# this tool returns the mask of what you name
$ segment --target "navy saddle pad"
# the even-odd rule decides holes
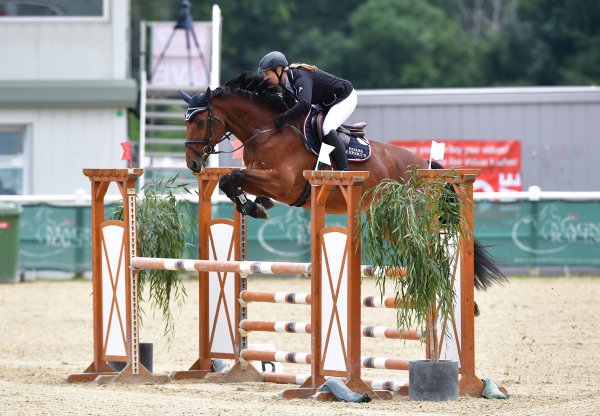
[[[339,137],[345,145],[348,158],[349,161],[356,162],[366,161],[371,156],[371,147],[369,141],[365,138],[364,128],[367,124],[363,122],[352,125],[342,125],[337,130]],[[303,125],[303,133],[308,146],[315,155],[318,155],[322,141],[322,124],[325,114],[312,106],[310,111],[305,118]]]

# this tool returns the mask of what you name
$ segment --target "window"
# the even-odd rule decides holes
[[[106,13],[106,0],[79,0],[75,1],[71,0],[0,0],[0,17],[19,17],[23,18],[40,17],[44,18],[51,17],[104,17]]]
[[[27,172],[25,172],[26,149],[25,136],[26,130],[23,128],[4,128],[0,127],[0,195],[19,195],[27,193]]]

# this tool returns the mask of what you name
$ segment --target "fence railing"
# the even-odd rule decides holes
[[[533,186],[526,192],[475,193],[475,235],[508,272],[526,270],[533,268],[558,268],[567,270],[600,269],[600,192],[547,192]],[[16,202],[24,207],[20,220],[20,265],[23,270],[55,270],[77,274],[91,270],[90,195],[81,190],[72,195],[0,196],[0,202]],[[248,234],[250,242],[250,257],[257,260],[305,262],[309,260],[310,220],[308,212],[278,204],[270,212],[270,220],[248,220]],[[179,197],[191,205],[186,212],[197,213],[195,195],[183,195]],[[197,249],[193,236],[188,236],[186,245],[188,256],[195,256]],[[228,199],[219,195],[215,200],[214,210],[229,210],[220,202]],[[341,219],[336,216],[328,216],[328,224],[341,223]],[[189,221],[196,221],[193,214]]]

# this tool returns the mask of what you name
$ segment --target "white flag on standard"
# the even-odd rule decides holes
[[[429,163],[429,169],[431,169],[431,164],[432,160],[443,160],[444,156],[444,153],[445,143],[441,142],[432,141],[430,156]]]
[[[329,156],[332,151],[334,148],[334,146],[329,145],[325,143],[322,143],[321,146],[318,157],[318,162],[320,162],[328,165],[332,165],[331,161]]]
[[[444,158],[445,143],[441,142],[432,141],[431,150],[431,154],[430,159],[433,160],[443,160]]]

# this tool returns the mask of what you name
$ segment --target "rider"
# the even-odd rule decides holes
[[[277,51],[273,51],[264,56],[260,61],[258,71],[272,84],[281,86],[292,94],[296,102],[290,109],[282,113],[275,119],[276,128],[282,128],[285,123],[292,120],[300,114],[307,114],[312,104],[326,113],[323,125],[324,142],[334,147],[332,153],[333,159],[340,170],[348,170],[348,161],[344,144],[339,137],[336,130],[353,112],[357,104],[357,95],[351,83],[319,69],[315,66],[302,63],[289,64],[283,53]]]

